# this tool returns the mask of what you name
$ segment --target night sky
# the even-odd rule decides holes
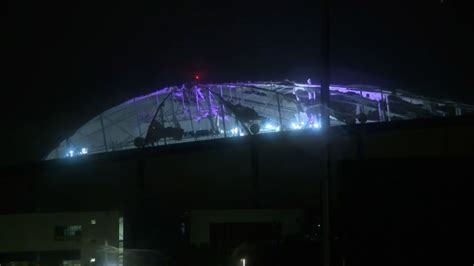
[[[175,85],[190,81],[195,73],[200,73],[204,82],[293,79],[302,82],[309,78],[318,82],[320,51],[320,14],[318,1],[303,3],[291,1],[281,5],[274,3],[231,1],[207,4],[202,1],[183,2],[173,1],[136,1],[103,3],[99,1],[11,1],[7,3],[2,19],[2,112],[2,139],[4,143],[0,165],[41,159],[62,140],[95,115],[134,96],[140,95],[166,85]],[[473,20],[474,14],[467,1],[434,0],[426,1],[390,0],[374,1],[332,0],[331,50],[332,84],[369,84],[395,89],[400,88],[428,96],[447,98],[474,104],[472,65],[474,61]]]

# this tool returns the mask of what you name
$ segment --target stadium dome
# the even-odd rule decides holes
[[[46,160],[79,156],[151,146],[164,145],[219,138],[225,138],[290,130],[318,130],[320,126],[320,85],[313,85],[310,80],[303,84],[288,81],[210,84],[192,83],[163,88],[147,95],[136,97],[114,107],[96,116],[81,127],[71,136],[64,140],[46,156]],[[332,126],[360,123],[387,122],[397,120],[431,117],[441,117],[474,112],[474,106],[449,101],[437,100],[415,95],[401,90],[394,91],[372,86],[362,85],[340,86],[332,85],[330,89],[330,102],[328,109]]]

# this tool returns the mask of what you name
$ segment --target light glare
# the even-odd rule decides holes
[[[297,123],[293,123],[295,122],[291,123],[292,129],[293,129],[297,130],[302,128],[302,126]]]

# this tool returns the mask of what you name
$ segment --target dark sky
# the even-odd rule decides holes
[[[2,96],[2,139],[5,144],[0,165],[40,159],[61,140],[96,114],[128,99],[166,85],[174,85],[189,81],[195,72],[200,72],[204,80],[211,82],[258,80],[318,80],[320,23],[318,1],[288,1],[284,4],[236,1],[223,1],[207,4],[202,1],[138,1],[99,3],[103,1],[10,1],[6,5],[2,19]],[[369,84],[394,88],[400,88],[434,97],[445,97],[474,104],[472,64],[474,60],[473,11],[467,1],[437,0],[424,1],[400,0],[368,1],[332,0],[331,50],[332,82],[340,84]]]

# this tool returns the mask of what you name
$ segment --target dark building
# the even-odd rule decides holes
[[[167,89],[162,101],[149,103],[150,110],[144,115],[136,101],[148,101],[149,96],[128,101],[132,108],[115,107],[114,112],[98,116],[51,152],[48,158],[70,157],[2,169],[0,198],[5,203],[0,210],[2,214],[29,213],[33,219],[37,213],[117,211],[123,219],[123,265],[190,264],[240,265],[291,264],[297,258],[314,265],[320,261],[324,192],[323,180],[329,180],[330,234],[333,265],[356,265],[372,262],[394,265],[433,261],[447,258],[460,259],[469,253],[459,241],[469,235],[472,186],[470,166],[474,149],[474,117],[458,115],[471,111],[470,106],[430,100],[399,94],[372,89],[358,89],[358,94],[352,93],[354,89],[337,87],[331,118],[336,126],[321,131],[318,125],[318,92],[312,85],[272,84],[246,84],[233,90],[221,85],[222,94],[213,86],[202,87],[200,99],[195,85]],[[159,121],[163,127],[182,128],[183,132],[179,139],[172,134],[147,142],[151,130],[140,122],[141,115],[149,121]],[[257,112],[258,118],[244,120],[242,112],[244,106]],[[185,97],[187,89],[194,93],[194,103]],[[0,251],[3,257],[12,260],[12,252]],[[201,137],[196,136],[197,130],[207,130],[208,135]],[[111,119],[109,115],[115,115],[125,120]]]

